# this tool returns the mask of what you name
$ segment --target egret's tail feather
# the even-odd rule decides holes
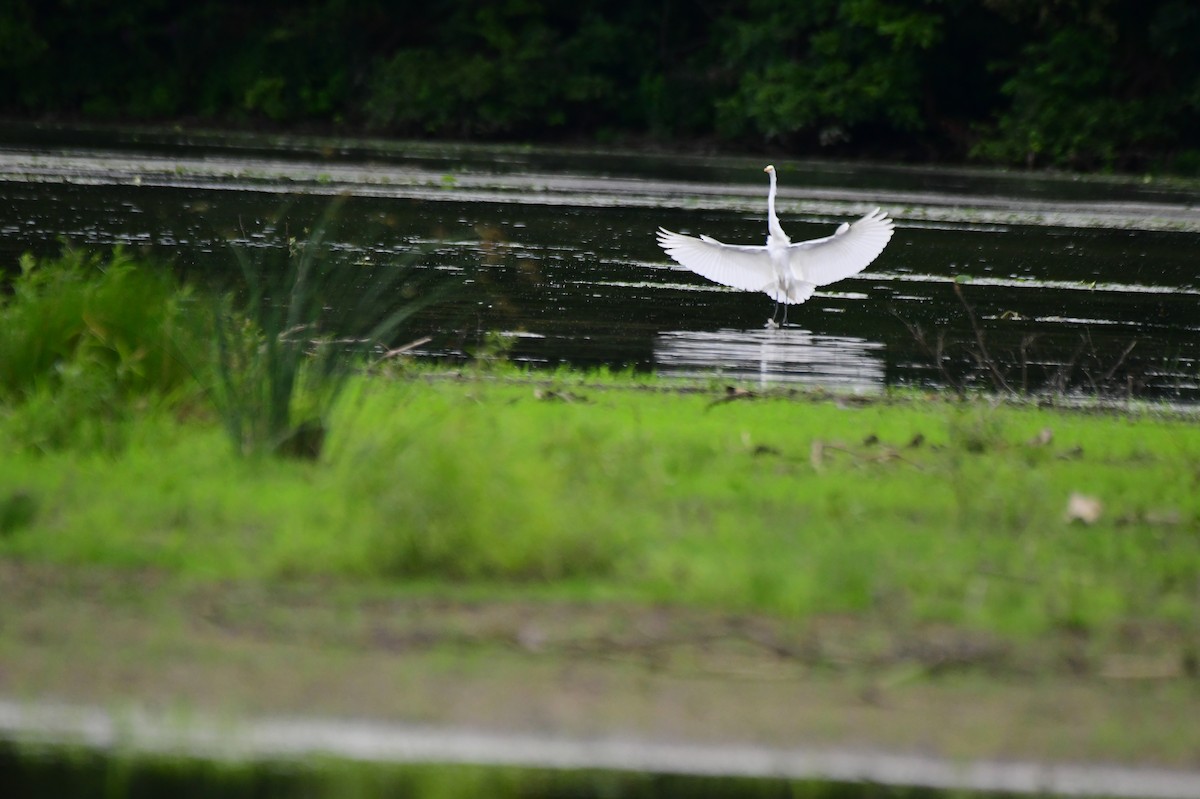
[[[800,304],[811,298],[817,288],[815,284],[801,281],[792,284],[789,290],[785,292],[782,288],[775,284],[767,286],[761,289],[778,303],[789,304]]]

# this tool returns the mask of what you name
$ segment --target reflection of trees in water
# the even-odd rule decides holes
[[[784,328],[778,329],[698,331],[674,331],[660,333],[655,339],[654,362],[661,371],[690,374],[717,372],[730,378],[757,379],[760,383],[791,382],[859,391],[878,391],[885,386],[885,365],[883,357],[883,344],[861,338],[817,335],[805,330]]]

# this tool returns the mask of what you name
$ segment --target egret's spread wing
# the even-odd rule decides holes
[[[770,284],[775,282],[775,273],[770,264],[767,248],[744,245],[728,245],[704,235],[697,239],[659,227],[659,245],[672,257],[692,271],[722,285],[741,289],[745,292],[764,292]]]
[[[676,233],[660,228],[657,235],[659,244],[669,256],[682,265],[706,278],[727,286],[750,291],[766,291],[776,278],[765,246],[728,245],[706,236],[698,238]]]
[[[790,267],[798,279],[818,285],[826,285],[858,273],[868,266],[883,250],[893,235],[893,222],[878,208],[851,224],[842,224],[832,236],[790,244]]]

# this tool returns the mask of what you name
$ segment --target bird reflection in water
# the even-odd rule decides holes
[[[654,345],[654,361],[657,372],[677,375],[702,376],[717,374],[732,379],[757,381],[762,386],[784,382],[861,393],[881,392],[885,385],[884,344],[860,338],[820,335],[796,328],[769,329],[698,331],[670,331],[657,334]]]

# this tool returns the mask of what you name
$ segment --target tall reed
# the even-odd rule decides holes
[[[321,452],[331,410],[353,372],[391,342],[419,311],[446,298],[458,283],[444,273],[421,266],[421,250],[408,253],[391,263],[375,264],[358,260],[328,243],[328,236],[346,202],[341,196],[330,203],[304,240],[289,240],[286,248],[249,249],[230,244],[246,285],[240,300],[224,297],[214,312],[215,375],[210,392],[234,447],[243,454],[274,454],[315,459]]]

